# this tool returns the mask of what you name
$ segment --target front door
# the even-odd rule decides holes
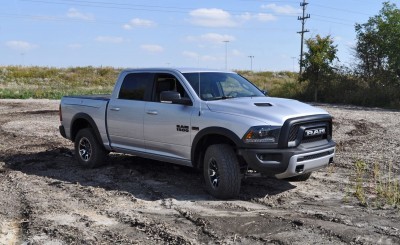
[[[148,153],[159,155],[164,157],[168,157],[177,159],[190,161],[191,127],[191,118],[193,111],[193,106],[175,104],[161,103],[160,98],[160,93],[163,91],[177,91],[181,93],[181,97],[188,97],[187,92],[177,78],[170,74],[163,74],[156,74],[155,83],[153,91],[152,101],[146,103],[144,111],[144,138]]]

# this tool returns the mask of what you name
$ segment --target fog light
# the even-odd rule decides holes
[[[304,170],[304,165],[299,165],[297,166],[296,167],[295,172],[298,173],[302,173]]]

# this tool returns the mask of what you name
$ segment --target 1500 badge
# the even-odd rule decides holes
[[[189,126],[180,125],[176,125],[177,132],[178,131],[185,132],[189,132]]]

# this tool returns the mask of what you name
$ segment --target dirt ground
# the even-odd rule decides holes
[[[400,142],[400,111],[394,111],[343,106],[318,105],[334,115],[334,138],[338,145],[334,166],[316,172],[307,182],[289,182],[266,177],[250,177],[244,180],[239,197],[235,200],[225,201],[217,200],[206,193],[201,174],[190,169],[166,163],[142,159],[134,156],[111,154],[108,164],[100,168],[90,170],[81,168],[73,158],[73,144],[59,136],[58,101],[40,100],[0,100],[0,244],[308,244],[400,244],[400,212],[398,208],[387,205],[376,207],[372,205],[363,206],[353,197],[354,161],[363,160],[370,166],[374,163],[393,164],[396,172],[399,168]]]

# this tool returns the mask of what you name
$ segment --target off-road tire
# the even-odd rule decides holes
[[[233,149],[230,145],[224,144],[216,144],[208,147],[205,154],[203,168],[203,173],[205,181],[206,188],[209,193],[215,197],[221,199],[228,199],[235,198],[239,194],[241,183],[240,169],[238,159]]]
[[[86,168],[94,168],[102,165],[106,157],[107,152],[104,148],[98,141],[92,128],[85,128],[80,130],[77,134],[75,138],[75,155],[80,165]]]
[[[308,173],[303,174],[287,178],[285,180],[296,182],[307,181],[311,176],[312,172],[308,172]]]

